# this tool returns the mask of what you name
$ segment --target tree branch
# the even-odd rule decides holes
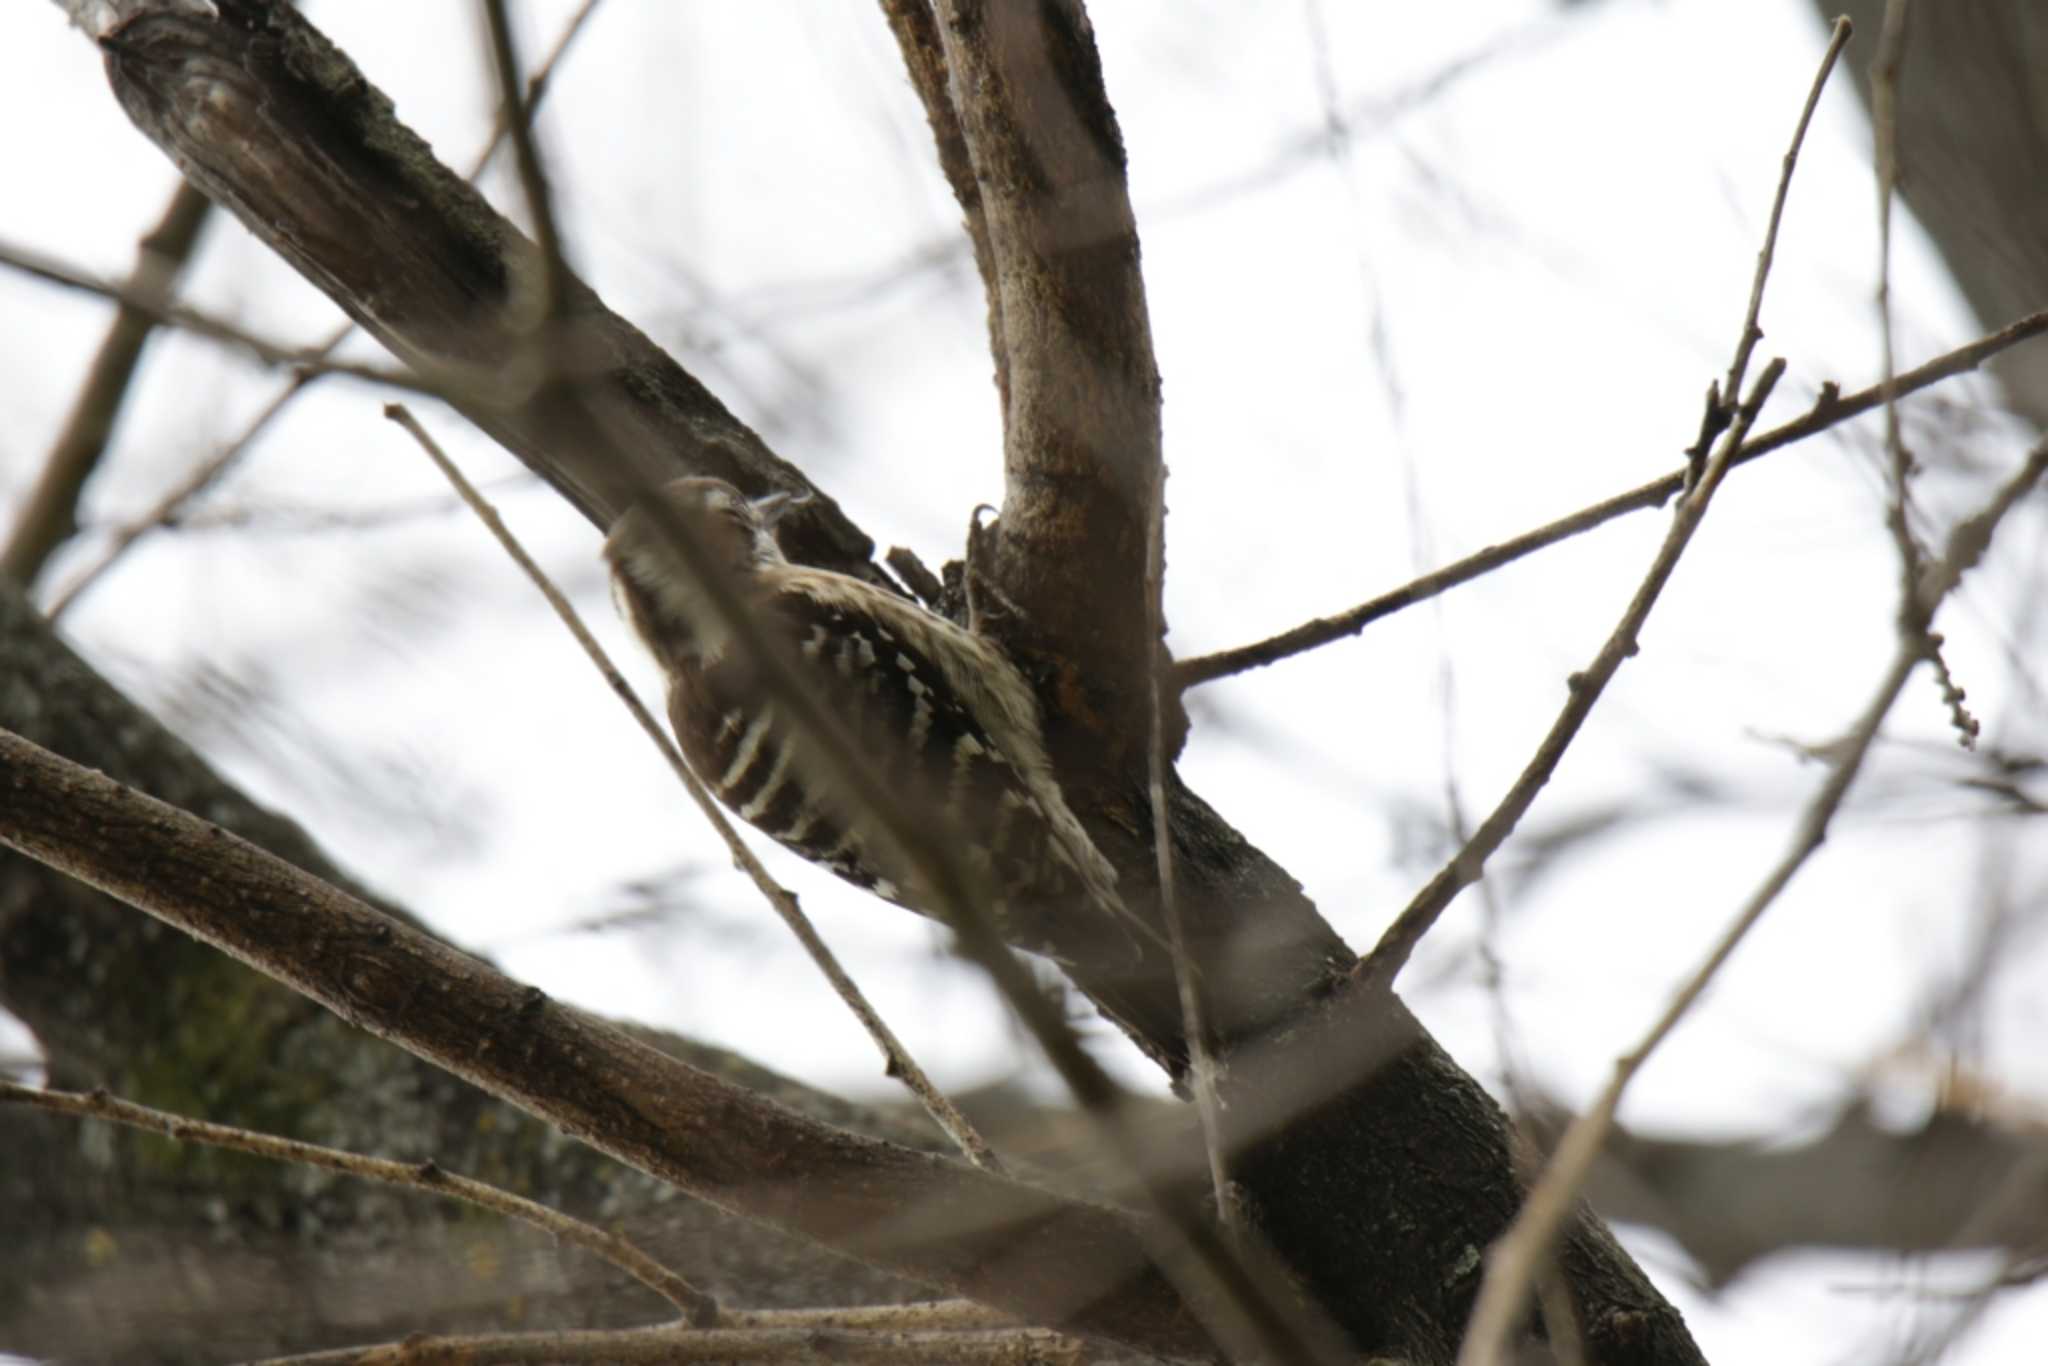
[[[40,476],[19,511],[12,534],[0,556],[0,572],[28,585],[34,581],[51,552],[75,531],[78,502],[86,482],[100,462],[131,387],[145,344],[158,324],[154,314],[126,302],[118,310],[88,372],[55,445],[45,458]],[[157,224],[143,237],[127,291],[143,297],[164,298],[192,253],[212,205],[192,186],[181,182]]]
[[[967,146],[993,261],[996,350],[1008,378],[1004,409],[1006,494],[990,572],[1004,596],[1021,610],[1016,620],[998,616],[993,629],[1022,661],[1058,670],[1055,690],[1076,700],[1062,719],[1084,728],[1093,772],[1143,772],[1149,689],[1159,640],[1148,632],[1144,590],[1152,490],[1161,464],[1160,396],[1119,129],[1104,89],[1092,31],[1080,0],[1023,5],[977,0],[940,0],[936,7],[951,99]]]
[[[143,535],[171,523],[190,502],[216,483],[321,372],[302,365],[237,437],[188,471],[143,514],[119,526],[94,562],[76,574],[47,605],[48,614],[54,621],[126,554]],[[547,92],[555,71],[583,31],[600,0],[586,0],[566,22],[549,52],[526,85],[520,109],[528,119]],[[465,177],[473,183],[503,144],[510,129],[509,109],[501,109],[501,118]],[[352,322],[344,324],[311,352],[313,359],[323,361],[355,330]],[[208,203],[188,182],[180,190]]]
[[[1166,1354],[1200,1353],[1207,1341],[1143,1256],[1126,1217],[811,1121],[655,1051],[580,1011],[562,1006],[204,821],[0,731],[0,841],[192,934],[327,1007],[337,1015],[535,1114],[608,1155],[727,1210],[802,1233],[844,1253],[1042,1323]]]
[[[226,1122],[282,1129],[326,1142],[500,1175],[524,1193],[617,1226],[723,1299],[779,1306],[901,1298],[916,1286],[673,1193],[422,1061],[354,1030],[296,993],[34,861],[0,850],[0,1001],[34,1031],[51,1085],[98,1086]],[[254,1356],[408,1332],[426,1323],[453,1332],[517,1321],[533,1327],[641,1322],[659,1307],[631,1280],[489,1221],[450,1222],[441,1209],[372,1189],[290,1180],[278,1169],[116,1136],[111,1146],[82,1150],[69,1126],[17,1112],[0,1115],[0,1225],[23,1232],[0,1247],[0,1278],[17,1287],[10,1345],[37,1357],[124,1360],[163,1350]],[[10,585],[0,591],[0,724],[229,828],[320,877],[350,885],[296,825],[251,803],[68,650]],[[921,1123],[852,1105],[727,1052],[646,1028],[634,1037],[804,1115],[919,1148],[937,1140]],[[116,1256],[90,1255],[83,1231],[101,1228],[116,1240]],[[222,1225],[217,1202],[227,1189],[250,1216]]]
[[[217,19],[169,11],[141,14],[100,35],[114,92],[138,127],[171,154],[187,175],[402,360],[430,376],[459,373],[478,382],[449,395],[456,407],[552,484],[601,529],[646,490],[689,472],[718,476],[756,495],[780,487],[813,495],[792,526],[792,552],[828,567],[873,577],[872,542],[796,469],[779,459],[707,389],[565,269],[561,283],[562,313],[552,327],[536,331],[534,315],[546,268],[539,250],[395,118],[389,101],[292,6],[277,0],[220,0]]]

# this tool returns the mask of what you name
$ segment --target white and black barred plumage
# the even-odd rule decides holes
[[[834,791],[823,765],[805,762],[804,739],[763,692],[758,668],[717,623],[668,539],[680,529],[728,570],[746,619],[781,652],[873,773],[913,819],[962,839],[969,866],[987,881],[997,915],[1024,904],[1089,903],[1123,914],[1114,871],[1089,840],[1061,794],[1044,747],[1036,701],[1021,673],[994,645],[892,593],[848,576],[789,563],[778,549],[764,515],[780,500],[750,501],[723,480],[686,477],[663,488],[654,507],[636,507],[616,523],[604,547],[620,608],[668,676],[668,714],[691,769],[738,815],[803,857],[912,910],[939,913],[915,868],[883,867],[869,816]]]

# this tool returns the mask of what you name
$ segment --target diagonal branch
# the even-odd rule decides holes
[[[499,126],[507,131],[512,145],[515,164],[533,226],[543,274],[538,321],[550,324],[559,317],[564,300],[563,287],[568,265],[550,178],[539,150],[515,38],[505,0],[480,0],[486,33],[486,45],[501,104]]]
[[[122,559],[137,541],[157,528],[169,525],[190,502],[215,484],[240,459],[321,372],[301,366],[238,436],[192,468],[144,512],[117,527],[96,559],[78,573],[49,601],[48,614],[53,621]],[[583,32],[601,0],[586,0],[567,21],[526,85],[517,108],[529,119],[549,88],[555,72]],[[501,109],[501,117],[464,178],[474,182],[505,142],[511,127],[508,109]],[[325,361],[356,328],[352,322],[344,324],[310,352],[315,361]],[[182,191],[206,202],[188,183]]]
[[[101,32],[111,85],[131,119],[178,162],[186,175],[406,363],[426,373],[490,376],[490,391],[451,394],[453,405],[556,487],[595,524],[604,528],[644,491],[686,473],[713,474],[755,494],[778,488],[813,492],[790,529],[792,553],[828,567],[873,577],[872,543],[796,469],[779,459],[705,387],[565,269],[561,281],[562,315],[536,346],[534,303],[545,274],[543,254],[395,118],[390,102],[292,6],[276,0],[219,0],[216,19],[167,5]]]
[[[141,307],[123,302],[101,344],[59,436],[19,513],[0,559],[0,572],[25,584],[35,580],[51,552],[75,531],[78,502],[87,480],[99,464],[136,375],[145,344],[159,323],[156,317]],[[188,184],[181,183],[157,224],[142,238],[136,269],[127,284],[127,293],[162,299],[191,254],[212,204]]]
[[[811,1237],[835,1250],[1041,1322],[1167,1354],[1202,1352],[1206,1342],[1174,1295],[1147,1265],[1129,1218],[892,1145],[826,1127],[642,1045],[580,1011],[564,1007],[212,825],[0,731],[0,841],[192,934],[310,997],[345,1019],[535,1114],[608,1155],[723,1208]]]
[[[1775,249],[1794,172],[1803,143],[1817,105],[1836,64],[1854,31],[1849,18],[1840,16],[1833,25],[1830,38],[1800,114],[1788,148],[1781,162],[1780,173],[1754,275],[1744,320],[1730,367],[1719,388],[1724,403],[1733,403],[1742,390],[1754,348],[1763,337],[1760,318],[1765,289],[1775,257]]]
[[[1354,970],[1354,978],[1367,990],[1389,988],[1421,939],[1460,892],[1482,875],[1486,862],[1506,840],[1547,783],[1604,690],[1626,660],[1637,652],[1640,632],[1703,517],[1730,463],[1785,366],[1779,359],[1764,369],[1696,486],[1684,499],[1647,573],[1617,625],[1590,665],[1569,678],[1567,701],[1521,775],[1472,836],[1400,914]]]

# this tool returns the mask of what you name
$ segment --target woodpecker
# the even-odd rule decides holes
[[[1087,904],[1129,917],[1115,891],[1116,873],[1091,842],[1062,796],[1047,755],[1035,696],[1020,671],[994,644],[887,590],[846,575],[790,563],[773,538],[772,523],[795,502],[785,494],[751,500],[722,480],[694,476],[673,482],[617,520],[604,548],[619,610],[666,674],[670,724],[689,765],[728,809],[804,858],[905,908],[944,919],[924,872],[885,858],[892,845],[858,802],[837,792],[827,765],[806,757],[812,742],[763,691],[759,661],[747,657],[682,561],[674,537],[685,534],[709,554],[754,630],[778,653],[864,763],[920,828],[955,838],[998,920],[1023,905]]]

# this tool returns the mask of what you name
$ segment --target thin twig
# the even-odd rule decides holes
[[[527,1223],[552,1236],[588,1250],[630,1274],[679,1309],[690,1324],[703,1328],[720,1321],[718,1303],[624,1238],[488,1183],[444,1170],[433,1162],[398,1162],[227,1125],[197,1120],[115,1098],[101,1090],[85,1093],[46,1090],[0,1081],[0,1103],[22,1104],[58,1113],[105,1120],[156,1133],[177,1141],[190,1141],[457,1199]]]
[[[316,502],[291,501],[225,501],[178,516],[176,526],[182,530],[205,532],[244,529],[267,534],[302,536],[382,530],[455,515],[469,515],[463,502],[450,491],[394,499],[355,507],[335,507]],[[495,496],[531,487],[533,477],[523,469],[496,477],[479,485],[488,495]]]
[[[1172,700],[1167,693],[1171,685],[1163,657],[1149,670],[1149,728],[1147,752],[1151,826],[1160,903],[1188,1051],[1190,1091],[1197,1114],[1218,1224],[1234,1238],[1243,1224],[1229,1174],[1218,1091],[1219,1065],[1203,1004],[1198,971],[1187,946],[1184,921],[1177,895],[1167,792],[1167,761],[1164,716]],[[1155,643],[1164,637],[1164,594],[1165,468],[1157,462],[1154,471],[1148,534],[1146,578],[1146,640]]]
[[[1011,1314],[971,1300],[951,1299],[905,1303],[774,1310],[729,1310],[722,1313],[720,1323],[725,1327],[763,1329],[810,1328],[902,1332],[965,1332],[1025,1326]]]
[[[338,375],[435,397],[460,389],[488,390],[479,380],[460,384],[449,369],[431,378],[413,371],[332,361],[312,349],[291,347],[262,338],[211,314],[78,271],[36,251],[0,243],[0,265],[52,284],[104,298],[134,310],[159,325],[177,328],[244,353],[266,366],[307,370],[320,375]]]
[[[1729,413],[1722,406],[1736,402],[1756,342],[1761,338],[1759,318],[1793,171],[1815,107],[1852,28],[1848,20],[1838,20],[1799,117],[1785,155],[1742,326],[1722,391],[1710,387],[1710,409],[1694,454],[1704,467],[1689,465],[1684,475],[1686,495],[1644,582],[1591,668],[1570,680],[1571,695],[1550,732],[1510,792],[1450,862],[1415,898],[1362,962],[1359,975],[1368,983],[1388,987],[1419,941],[1462,888],[1479,877],[1488,858],[1500,847],[1548,780],[1600,694],[1624,660],[1635,653],[1643,624],[1786,364],[1781,358],[1768,365],[1748,400]],[[1716,437],[1724,437],[1710,460],[1706,451]]]
[[[636,695],[558,588],[524,549],[492,507],[403,406],[388,405],[386,416],[408,431],[510,557],[535,585],[609,685],[662,755],[742,870],[752,880],[883,1053],[889,1071],[910,1089],[938,1125],[976,1166],[989,1170],[1002,1170],[990,1146],[932,1081],[877,1012],[811,924],[792,893],[780,886],[760,863],[679,752],[668,733]]]
[[[1889,459],[1892,504],[1887,522],[1901,556],[1904,581],[1910,586],[1916,574],[1918,552],[1906,517],[1913,462],[1904,445],[1898,414],[1894,332],[1891,293],[1892,206],[1898,179],[1896,101],[1899,73],[1904,51],[1906,0],[1887,0],[1871,74],[1880,254],[1876,293],[1882,350],[1886,450]]]
[[[1496,1244],[1471,1319],[1458,1366],[1493,1366],[1499,1360],[1527,1289],[1571,1211],[1612,1124],[1622,1094],[1642,1066],[1688,1012],[1752,928],[1806,862],[1820,848],[1885,719],[1915,667],[1927,654],[1916,632],[1902,628],[1898,647],[1873,695],[1843,743],[1829,747],[1834,766],[1803,815],[1793,842],[1638,1045],[1616,1061],[1613,1075],[1597,1101],[1571,1124],[1513,1224]],[[1901,612],[1931,617],[1939,604],[1983,554],[2003,517],[2048,471],[2048,439],[2033,447],[2021,469],[2003,486],[1984,509],[1952,530],[1946,554],[1911,591],[1914,606]]]
[[[1684,490],[1692,473],[1688,466],[1468,556],[1336,616],[1314,619],[1259,642],[1181,661],[1174,670],[1177,686],[1188,688],[1280,661],[1359,633],[1367,625],[1432,598],[1533,553],[1593,529],[1626,514],[1661,506]],[[2048,333],[2048,310],[2032,313],[1898,376],[1891,386],[1879,383],[1845,396],[1829,383],[1806,413],[1748,441],[1728,461],[1731,470],[1882,406],[1888,391],[1902,397],[1981,366],[1987,360],[2020,343]]]
[[[532,129],[532,112],[527,104],[516,46],[504,0],[481,0],[489,55],[502,106],[499,126],[508,131],[520,183],[527,203],[543,265],[541,304],[536,321],[544,328],[558,316],[562,307],[567,264],[550,182]]]
[[[1746,381],[1746,372],[1756,344],[1764,336],[1759,324],[1762,303],[1793,175],[1813,114],[1840,55],[1853,35],[1853,25],[1846,15],[1834,20],[1831,36],[1807,96],[1783,160],[1764,239],[1758,255],[1744,321],[1731,364],[1720,390],[1725,402],[1733,403]],[[1885,374],[1892,375],[1889,364]]]
[[[547,93],[558,66],[582,32],[601,0],[586,0],[565,23],[553,46],[525,84],[523,100],[519,102],[519,114],[529,122]],[[505,142],[511,126],[512,107],[510,103],[501,103],[498,117],[490,137],[467,173],[466,179],[474,181]]]
[[[1878,196],[1879,260],[1877,293],[1885,390],[1885,442],[1888,495],[1885,522],[1898,557],[1903,587],[1901,629],[1919,634],[1962,748],[1974,748],[1981,725],[1964,703],[1965,691],[1952,674],[1939,636],[1932,634],[1927,617],[1914,615],[1925,559],[1912,529],[1912,484],[1918,465],[1904,440],[1895,370],[1895,321],[1891,294],[1894,203],[1899,179],[1897,99],[1905,49],[1907,0],[1888,0],[1870,76]]]
[[[1730,461],[1786,366],[1777,358],[1758,376],[1749,398],[1741,406],[1694,489],[1682,501],[1644,579],[1612,633],[1587,669],[1569,677],[1567,702],[1519,778],[1469,840],[1408,905],[1353,970],[1353,979],[1370,990],[1389,987],[1417,944],[1461,890],[1479,877],[1487,860],[1504,843],[1555,770],[1604,689],[1626,659],[1636,653],[1640,631],[1729,468]]]
[[[248,1366],[472,1366],[476,1362],[508,1363],[590,1362],[648,1364],[679,1362],[788,1363],[842,1362],[860,1366],[1075,1366],[1104,1355],[1079,1339],[1041,1328],[1017,1327],[975,1331],[901,1332],[807,1327],[694,1330],[664,1327],[621,1330],[483,1334],[460,1336],[416,1335],[397,1342],[320,1351],[266,1359]]]
[[[482,1359],[513,1361],[587,1360],[650,1361],[691,1360],[812,1361],[844,1345],[851,1361],[873,1361],[888,1344],[906,1348],[904,1356],[885,1360],[986,1363],[990,1366],[1029,1366],[1091,1359],[1099,1350],[1077,1338],[1020,1323],[1014,1316],[969,1300],[783,1310],[721,1310],[714,1333],[690,1331],[676,1324],[612,1332],[420,1336],[407,1339],[402,1348],[420,1354],[395,1358],[411,1366],[444,1359],[467,1363]],[[316,1366],[320,1363],[379,1361],[398,1344],[296,1355],[272,1360],[268,1365]],[[815,1346],[812,1354],[800,1353],[807,1340]]]

